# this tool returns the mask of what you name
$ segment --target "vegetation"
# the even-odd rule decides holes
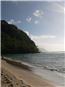
[[[2,54],[5,53],[35,53],[39,52],[38,49],[33,41],[28,37],[26,33],[25,33],[21,30],[16,27],[16,26],[12,24],[8,24],[6,21],[2,20],[1,23],[1,50]]]

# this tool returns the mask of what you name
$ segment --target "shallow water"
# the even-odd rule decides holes
[[[57,53],[46,52],[42,53],[30,54],[9,54],[6,56],[17,60],[21,60],[30,64],[30,65],[34,66],[32,69],[35,74],[39,75],[43,78],[47,79],[51,81],[55,84],[62,87],[65,86],[64,84],[65,76],[64,78],[65,74],[65,57],[64,53],[58,53],[60,52]]]

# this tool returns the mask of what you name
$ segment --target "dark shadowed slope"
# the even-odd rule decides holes
[[[21,30],[19,30],[16,26],[12,24],[8,24],[6,21],[2,20],[1,23],[1,52],[4,53],[35,53],[39,52],[38,48],[37,47],[33,41],[28,37],[26,33],[25,33]]]

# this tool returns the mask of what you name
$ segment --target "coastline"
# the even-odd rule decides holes
[[[34,73],[32,73],[32,71],[30,70],[30,67],[25,64],[23,64],[23,63],[21,64],[20,62],[14,61],[6,58],[2,59],[1,63],[2,65],[1,65],[1,70],[2,70],[1,76],[3,77],[4,74],[6,78],[8,76],[8,79],[11,78],[12,80],[10,80],[13,86],[10,87],[15,87],[14,84],[16,84],[17,82],[18,86],[16,86],[16,87],[20,87],[20,86],[23,87],[24,84],[24,87],[57,87],[54,84],[52,84],[52,82],[49,81],[41,78],[40,76],[35,75]],[[5,87],[8,87],[8,86],[5,86]],[[4,87],[3,85],[2,87]],[[22,83],[21,82],[22,81]],[[12,82],[13,82],[13,83]],[[22,84],[23,83],[23,84]]]

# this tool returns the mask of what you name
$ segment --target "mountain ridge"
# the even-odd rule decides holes
[[[18,27],[12,24],[8,24],[5,20],[1,20],[1,52],[4,53],[35,53],[39,52],[39,50],[36,45],[25,32],[17,28]]]

